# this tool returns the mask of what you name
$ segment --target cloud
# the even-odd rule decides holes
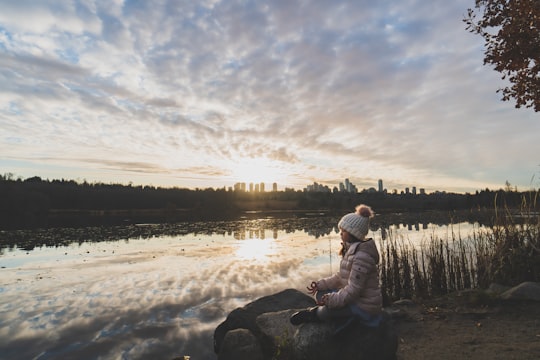
[[[78,168],[61,154],[67,151],[85,160],[87,155],[127,164],[134,158],[164,170],[153,182],[179,178],[176,169],[197,168],[203,163],[217,174],[233,173],[227,162],[241,161],[243,157],[258,157],[281,162],[284,168],[290,165],[288,181],[301,184],[307,179],[353,178],[362,183],[382,177],[389,183],[408,183],[435,189],[461,182],[470,191],[479,184],[504,183],[504,177],[523,186],[537,169],[533,157],[539,125],[532,111],[513,109],[512,104],[501,102],[496,90],[504,84],[497,73],[482,65],[482,41],[465,31],[462,18],[470,4],[464,1],[444,2],[405,1],[394,3],[312,1],[259,3],[227,0],[198,2],[77,2],[62,4],[51,2],[9,2],[0,16],[0,79],[0,127],[8,132],[0,139],[0,148],[7,159],[38,159],[35,154],[64,163],[63,171]],[[213,171],[208,171],[206,180],[218,187],[249,179],[213,178]],[[428,183],[426,176],[441,181]]]

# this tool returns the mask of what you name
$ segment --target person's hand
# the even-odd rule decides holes
[[[330,294],[324,294],[321,298],[321,299],[317,304],[317,305],[322,306],[322,305],[326,305],[328,299],[328,295]]]
[[[314,281],[312,281],[310,285],[307,288],[309,294],[314,295],[318,290],[317,283]]]

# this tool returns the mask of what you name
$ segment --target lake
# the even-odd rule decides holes
[[[232,222],[184,224],[142,224],[109,228],[55,229],[30,231],[0,232],[0,359],[169,359],[189,354],[192,359],[216,359],[213,349],[213,330],[233,309],[257,298],[289,288],[303,290],[308,283],[338,270],[340,239],[336,226],[338,219],[312,214],[284,219],[260,218],[255,216]],[[457,232],[463,238],[483,225],[462,221],[453,225],[431,222],[393,223],[381,221],[371,227],[370,234],[379,246],[389,235],[417,246],[437,235],[444,238]]]

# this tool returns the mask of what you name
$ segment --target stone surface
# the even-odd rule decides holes
[[[506,300],[527,300],[540,301],[540,283],[536,282],[524,282],[506,291],[500,295],[501,299]]]
[[[248,329],[234,329],[226,333],[221,350],[218,355],[218,360],[237,360],[241,359],[260,360],[264,359],[263,353],[259,343],[253,334]]]
[[[379,327],[375,328],[369,328],[360,323],[354,323],[338,333],[334,325],[314,323],[316,324],[304,324],[300,326],[294,336],[292,346],[293,359],[325,360],[340,359],[368,360],[388,360],[395,359],[398,346],[398,340],[397,335],[394,330],[393,324],[389,316],[385,313],[385,318]]]
[[[390,316],[385,313],[385,319],[379,328],[368,328],[359,323],[353,323],[337,334],[335,325],[323,323],[308,323],[297,326],[290,324],[290,316],[297,310],[313,306],[312,298],[295,290],[289,289],[279,293],[258,299],[244,307],[233,310],[224,322],[217,327],[214,336],[215,348],[219,360],[234,359],[248,359],[245,354],[254,349],[261,349],[264,359],[286,359],[291,360],[300,359],[319,360],[350,359],[361,360],[366,359],[375,360],[379,359],[386,360],[395,359],[398,343],[396,334]],[[232,350],[236,347],[240,350],[236,353]],[[249,341],[253,340],[254,344],[248,345]]]
[[[325,359],[339,359],[340,357],[335,353],[336,345],[333,335],[334,333],[334,329],[332,325],[321,323],[306,323],[298,327],[297,331],[294,335],[291,348],[294,359],[308,359],[312,360]]]
[[[273,348],[278,349],[285,348],[291,344],[294,335],[297,330],[297,326],[292,325],[289,320],[291,315],[298,310],[292,309],[277,312],[263,313],[256,318],[256,323],[262,334],[267,340],[264,341],[267,343],[271,343]]]
[[[487,291],[496,295],[499,295],[510,289],[511,287],[496,283],[491,283],[487,290]]]
[[[214,333],[214,352],[219,353],[225,336],[228,331],[240,328],[247,329],[258,338],[263,338],[263,349],[267,346],[272,346],[264,341],[265,337],[261,336],[261,332],[256,323],[256,317],[264,313],[274,312],[291,309],[300,309],[314,306],[315,302],[313,298],[294,289],[287,289],[278,293],[260,298],[240,308],[234,309],[227,317],[225,321],[218,325]]]

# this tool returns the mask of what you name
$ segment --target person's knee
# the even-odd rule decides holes
[[[316,314],[318,319],[319,319],[322,321],[328,321],[330,318],[329,312],[327,306],[323,306],[325,305],[317,307]]]

